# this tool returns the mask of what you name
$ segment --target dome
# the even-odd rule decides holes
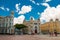
[[[50,19],[50,21],[53,21],[53,19]]]
[[[59,19],[56,19],[56,21],[59,21]]]

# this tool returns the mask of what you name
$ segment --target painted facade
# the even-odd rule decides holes
[[[33,20],[33,16],[32,18],[31,16],[30,21],[26,21],[24,20],[23,24],[27,26],[28,26],[28,34],[34,34],[32,33],[36,34],[39,34],[40,32],[40,27],[39,29],[40,22],[39,18],[38,20]]]
[[[45,23],[40,25],[41,31],[42,32],[54,32],[56,29],[57,33],[60,33],[60,22],[57,18],[54,22],[51,18],[50,22]]]
[[[0,33],[10,33],[8,34],[14,33],[13,21],[14,19],[14,13],[15,12],[11,11],[10,16],[0,16]]]

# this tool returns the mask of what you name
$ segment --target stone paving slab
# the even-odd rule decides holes
[[[54,35],[53,37],[48,35],[0,35],[0,40],[60,40],[60,35],[56,37]]]

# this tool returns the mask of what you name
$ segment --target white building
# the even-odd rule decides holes
[[[10,33],[8,34],[14,33],[13,21],[14,17],[14,12],[12,10],[10,16],[0,16],[0,33]]]

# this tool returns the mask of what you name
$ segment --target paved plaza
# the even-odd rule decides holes
[[[48,35],[0,35],[0,40],[60,40],[60,35],[56,37],[54,35],[53,37]]]

